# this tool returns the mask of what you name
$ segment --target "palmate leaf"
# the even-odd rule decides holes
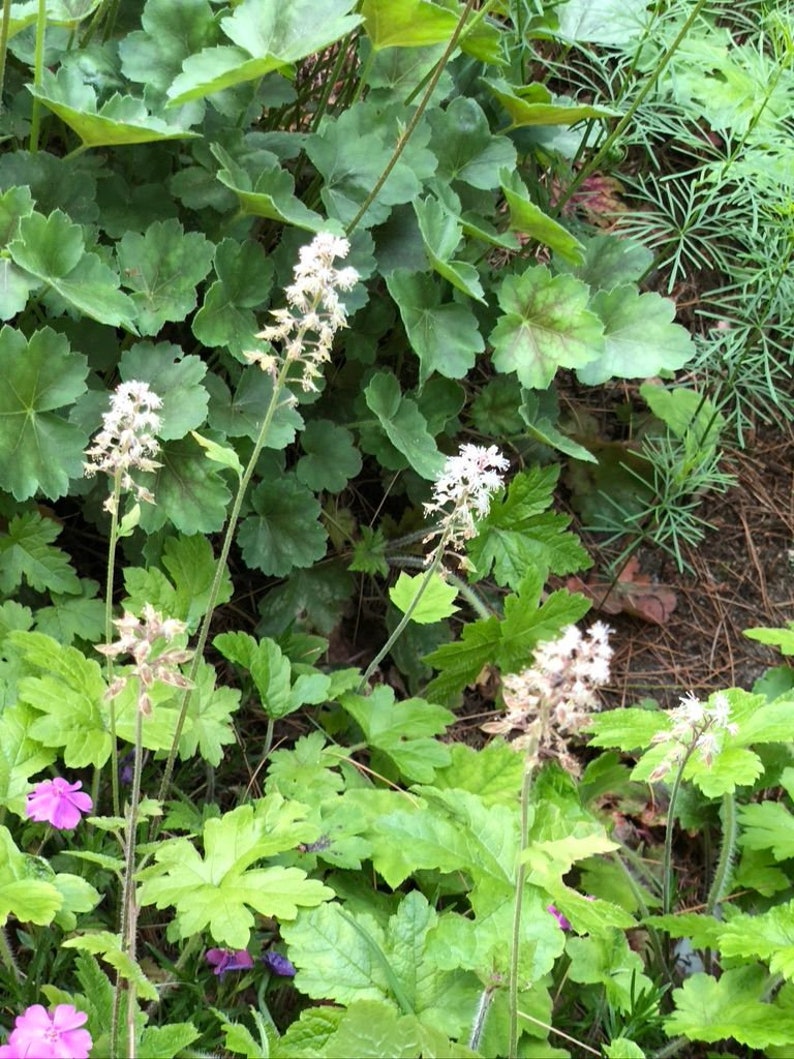
[[[317,419],[308,423],[300,438],[300,442],[305,454],[298,462],[296,469],[296,478],[316,492],[324,490],[333,493],[340,493],[350,480],[357,476],[362,466],[361,456],[353,442],[353,436],[348,430],[325,419]]]
[[[259,434],[264,416],[273,394],[273,378],[257,368],[253,367],[244,372],[233,396],[219,375],[209,374],[204,382],[211,395],[209,410],[209,422],[211,427],[230,437],[247,437],[254,440]],[[297,431],[303,427],[303,420],[297,409],[290,403],[283,402],[272,417],[264,444],[266,448],[278,450],[284,449],[294,441]]]
[[[449,617],[459,609],[453,604],[458,594],[458,588],[454,585],[448,584],[440,574],[436,572],[427,582],[425,573],[411,576],[402,571],[396,583],[389,591],[390,601],[403,613],[410,611],[410,620],[419,624],[432,624]],[[425,586],[415,606],[411,609],[420,589]]]
[[[427,422],[412,399],[402,396],[398,380],[391,372],[382,371],[373,376],[364,392],[367,405],[376,416],[389,441],[408,461],[411,467],[422,477],[434,481],[440,474],[444,460],[427,428]]]
[[[158,412],[161,424],[156,435],[163,441],[180,439],[206,421],[209,394],[202,384],[207,369],[200,357],[193,355],[184,356],[181,347],[167,342],[158,343],[140,342],[123,351],[119,364],[119,373],[123,381],[135,380],[147,383],[162,401],[162,407]]]
[[[674,302],[654,292],[641,293],[634,284],[626,284],[596,294],[590,304],[591,309],[600,316],[604,324],[604,349],[601,355],[578,369],[577,375],[581,381],[589,385],[597,385],[611,378],[646,378],[664,371],[676,371],[684,366],[694,355],[696,351],[690,334],[683,326],[673,323],[676,307]]]
[[[486,115],[475,99],[459,95],[451,101],[445,110],[435,109],[430,112],[428,119],[433,129],[431,148],[439,159],[437,178],[441,181],[450,183],[457,180],[483,190],[498,188],[500,181],[500,173],[503,169],[514,170],[516,163],[516,150],[510,139],[502,135],[494,135],[490,130]]]
[[[255,513],[242,520],[238,532],[238,540],[247,566],[282,578],[295,568],[309,567],[326,554],[327,534],[319,520],[321,509],[316,497],[292,476],[286,476],[281,479],[261,482],[252,495],[251,500]]]
[[[529,389],[545,389],[552,381],[559,367],[578,368],[597,358],[603,350],[603,323],[587,307],[591,292],[585,285],[571,276],[552,276],[546,266],[532,266],[521,275],[508,276],[501,284],[498,293],[499,304],[505,312],[490,335],[494,350],[493,361],[500,372],[515,372],[523,386]]]
[[[476,317],[468,306],[454,301],[443,302],[439,283],[428,275],[398,269],[387,275],[387,286],[399,309],[409,341],[420,362],[420,381],[425,382],[435,371],[447,378],[463,378],[474,365],[477,354],[483,351],[484,345]]]
[[[249,241],[242,243],[228,237],[215,248],[214,263],[217,279],[208,289],[202,305],[192,321],[192,332],[203,345],[210,347],[228,347],[236,357],[251,346],[252,337],[258,329],[256,318],[252,310],[261,305],[268,299],[272,285],[274,271],[272,261],[266,257],[260,244]]]
[[[277,853],[318,839],[317,827],[305,819],[306,808],[295,803],[286,803],[280,795],[272,794],[252,805],[245,805],[205,824],[203,858],[189,839],[176,839],[162,843],[155,854],[155,864],[141,872],[140,904],[175,908],[175,930],[178,937],[186,937],[208,928],[215,941],[234,949],[246,948],[254,921],[249,907],[263,915],[283,920],[295,919],[299,907],[316,906],[332,898],[333,892],[298,869],[276,866],[254,869],[251,865]]]
[[[56,750],[42,747],[41,743],[30,736],[29,732],[31,725],[38,715],[34,709],[18,702],[4,708],[0,718],[0,803],[23,818],[26,796],[30,788],[29,778],[49,767],[56,759]]]
[[[566,97],[554,98],[551,93],[545,86],[538,83],[522,86],[512,86],[503,80],[499,79],[484,82],[512,118],[512,128],[539,125],[573,125],[579,122],[598,118],[619,117],[619,112],[607,107],[575,103]]]
[[[422,47],[448,41],[458,23],[458,19],[454,12],[446,10],[424,0],[364,0],[361,11],[364,17],[364,27],[375,51],[393,47]]]
[[[292,0],[288,5],[275,0],[244,0],[234,8],[232,16],[221,19],[221,29],[235,45],[206,48],[184,60],[182,72],[174,81],[168,91],[172,104],[180,104],[250,80],[259,80],[269,72],[288,65],[329,46],[354,29],[361,21],[361,16],[348,14],[355,0],[325,0],[321,8],[312,0]]]
[[[20,922],[44,925],[51,923],[62,906],[63,897],[52,882],[32,877],[30,868],[33,858],[29,858],[17,848],[9,830],[0,824],[0,926],[4,926],[11,914]]]
[[[220,33],[208,0],[181,0],[177,5],[170,0],[147,0],[141,16],[142,31],[131,32],[119,41],[118,49],[124,75],[131,81],[154,86],[159,92],[165,92],[182,69],[182,63],[205,46],[215,43]]]
[[[244,213],[271,219],[309,231],[316,232],[327,226],[321,215],[306,207],[300,199],[295,196],[293,177],[282,168],[277,157],[261,151],[258,158],[246,167],[236,161],[218,144],[214,144],[211,149],[221,166],[217,174],[217,180],[231,191],[237,198],[240,208]],[[273,159],[268,164],[263,156]]]
[[[30,511],[13,517],[5,534],[0,535],[0,593],[9,595],[22,584],[23,579],[34,589],[41,592],[48,591],[56,593],[77,593],[81,592],[80,583],[66,553],[51,544],[60,534],[61,527],[52,519],[44,519],[37,511]]]
[[[213,644],[225,657],[249,672],[256,688],[263,709],[268,717],[276,719],[286,716],[310,701],[301,694],[302,686],[300,679],[293,687],[291,664],[274,640],[268,638],[258,641],[247,634],[239,632],[222,634],[214,639]],[[316,674],[321,678],[320,701],[324,699],[331,679],[322,674]]]
[[[427,255],[433,269],[460,291],[484,304],[485,302],[477,268],[468,262],[454,259],[453,256],[460,243],[463,233],[463,227],[459,219],[438,200],[429,197],[413,201],[414,208]]]
[[[758,915],[739,913],[720,931],[718,946],[722,954],[727,957],[740,957],[746,960],[757,959],[769,965],[770,974],[779,974],[790,981],[794,976],[794,902],[790,901],[786,904],[778,905]]]
[[[567,262],[577,265],[584,261],[584,246],[564,226],[549,216],[536,204],[530,200],[528,192],[519,175],[513,169],[502,172],[500,183],[510,211],[510,227],[529,236],[554,250],[557,255]]]
[[[101,323],[135,330],[132,320],[135,313],[134,305],[127,295],[120,291],[118,274],[101,261],[96,254],[85,251],[82,228],[57,208],[47,218],[36,211],[21,219],[18,228],[18,237],[9,244],[8,251],[15,263],[51,287],[70,305]]]
[[[48,328],[35,332],[28,341],[22,332],[4,326],[0,332],[0,362],[3,366],[4,385],[0,389],[0,487],[12,493],[17,500],[25,500],[40,491],[52,499],[67,493],[69,478],[82,474],[83,451],[87,442],[87,434],[55,412],[73,403],[86,390],[87,358],[70,351],[67,339]]]
[[[40,87],[27,85],[33,95],[58,116],[79,136],[84,147],[116,146],[169,140],[198,138],[198,134],[168,123],[150,114],[143,100],[130,96],[113,95],[98,109],[95,90],[91,85],[85,84],[77,66],[63,67],[55,75],[44,69]]]
[[[148,533],[160,528],[170,521],[178,531],[187,535],[217,532],[224,525],[230,493],[214,463],[207,459],[203,450],[191,436],[167,443],[158,452],[159,469],[151,474],[141,475],[141,480],[156,498],[156,505],[142,504],[140,524]]]
[[[78,595],[63,595],[51,592],[51,605],[37,610],[36,621],[36,630],[52,637],[61,643],[68,645],[78,638],[94,643],[100,639],[104,630],[104,602],[96,597],[99,586],[98,582],[88,579],[80,579]]]
[[[136,308],[136,324],[143,334],[156,334],[167,321],[182,321],[196,306],[196,286],[210,271],[214,247],[200,232],[185,232],[180,222],[175,219],[154,222],[144,234],[129,232],[123,236],[117,247],[117,254],[125,287],[133,291],[132,300]]]

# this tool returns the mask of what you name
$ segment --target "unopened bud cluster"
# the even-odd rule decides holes
[[[464,443],[457,454],[446,458],[442,474],[433,485],[432,500],[425,504],[426,515],[441,514],[438,528],[428,539],[440,534],[445,544],[457,551],[462,550],[466,541],[477,535],[475,520],[488,516],[492,495],[503,487],[503,473],[509,466],[509,461],[501,454],[496,446],[485,447]]]
[[[103,417],[103,429],[94,437],[92,446],[86,450],[87,461],[84,465],[84,475],[91,477],[99,471],[118,479],[122,491],[133,491],[138,500],[154,503],[153,495],[133,478],[131,471],[152,472],[160,466],[153,458],[160,451],[156,435],[161,426],[160,417],[156,414],[162,405],[161,399],[143,382],[131,381],[120,384],[111,396],[111,408]],[[115,500],[113,493],[104,504],[106,509],[112,511]]]
[[[648,778],[651,783],[662,779],[671,769],[680,764],[693,753],[697,753],[706,766],[710,767],[720,748],[726,732],[732,735],[737,733],[739,727],[730,721],[730,704],[726,695],[720,691],[712,697],[711,705],[705,704],[692,693],[680,698],[679,705],[667,714],[673,723],[671,728],[656,734],[652,740],[653,744],[668,743],[672,744],[668,753]]]
[[[147,603],[140,618],[128,612],[113,622],[119,632],[119,639],[111,644],[97,645],[96,650],[112,659],[128,653],[133,659],[132,673],[139,681],[138,708],[144,716],[151,716],[152,706],[149,690],[157,681],[179,688],[189,688],[190,683],[179,670],[179,665],[191,660],[193,651],[176,648],[162,650],[162,642],[169,644],[186,632],[185,622],[174,619],[164,619],[162,615]],[[129,677],[120,676],[113,681],[107,693],[107,699],[115,698],[127,684]]]
[[[346,239],[325,232],[317,234],[312,242],[299,250],[299,261],[294,270],[294,281],[285,291],[288,307],[271,311],[276,323],[264,328],[256,337],[281,346],[282,357],[257,351],[245,352],[246,359],[274,375],[284,362],[299,362],[302,370],[301,383],[304,391],[315,391],[325,363],[329,360],[334,337],[337,331],[347,325],[346,311],[336,291],[350,291],[360,279],[356,268],[335,269],[333,260],[346,257],[351,247]]]
[[[535,651],[533,665],[516,674],[505,675],[502,679],[502,696],[506,710],[502,717],[481,726],[485,732],[511,737],[514,748],[528,754],[534,764],[544,758],[555,757],[571,773],[578,774],[578,764],[568,750],[567,739],[578,732],[587,722],[589,714],[599,706],[595,690],[608,682],[613,651],[609,644],[610,627],[601,622],[595,622],[584,636],[576,626],[568,626],[557,640],[540,644]]]

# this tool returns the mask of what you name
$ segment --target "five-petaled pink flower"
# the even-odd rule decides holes
[[[87,1059],[93,1043],[90,1033],[81,1027],[87,1020],[88,1016],[70,1004],[59,1004],[51,1014],[41,1004],[34,1004],[15,1019],[15,1025],[6,1044],[0,1046],[0,1059]]]
[[[72,784],[60,777],[38,783],[28,795],[26,814],[30,819],[37,821],[46,821],[59,830],[72,829],[80,822],[82,814],[90,812],[93,807],[92,799],[85,793],[81,792],[82,783],[78,781]]]

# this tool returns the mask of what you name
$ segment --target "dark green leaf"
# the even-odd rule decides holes
[[[439,476],[443,465],[443,458],[427,428],[426,421],[419,411],[414,401],[402,396],[397,379],[390,372],[380,372],[371,379],[365,391],[367,404],[377,417],[380,424],[390,441],[408,460],[413,469],[423,478],[434,480]]]
[[[289,475],[277,481],[262,481],[250,498],[256,514],[247,516],[240,525],[238,538],[247,566],[273,576],[285,577],[292,569],[310,566],[325,555],[328,536],[319,521],[321,509],[314,495]]]
[[[430,113],[429,120],[433,130],[431,147],[439,160],[437,178],[448,183],[459,180],[482,190],[497,188],[500,183],[500,171],[504,169],[513,170],[516,165],[516,151],[512,142],[505,136],[491,134],[486,116],[476,100],[466,96],[458,96],[452,100],[446,110],[437,109]]]
[[[124,381],[136,380],[148,383],[151,388],[162,400],[162,408],[158,413],[162,422],[157,436],[164,441],[182,438],[205,421],[209,396],[201,383],[206,373],[206,366],[199,357],[192,355],[184,357],[181,347],[165,342],[157,343],[139,342],[123,352],[119,365],[120,376]]]
[[[353,442],[353,437],[348,430],[335,424],[329,420],[322,419],[311,421],[301,435],[300,442],[305,454],[296,465],[296,478],[315,492],[326,491],[338,494],[344,489],[348,481],[356,476],[361,468],[361,457]]]

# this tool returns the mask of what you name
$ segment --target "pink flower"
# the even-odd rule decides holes
[[[557,909],[555,905],[551,904],[546,909],[557,921],[562,930],[567,931],[571,929],[571,923],[564,914]]]
[[[81,815],[91,811],[93,807],[92,799],[86,794],[79,791],[83,784],[79,781],[73,784],[62,778],[58,777],[53,780],[46,780],[38,783],[28,795],[26,814],[30,819],[37,821],[46,821],[59,830],[72,829],[80,822]]]
[[[15,1020],[15,1027],[9,1037],[7,1044],[0,1046],[0,1059],[87,1059],[93,1044],[90,1032],[80,1028],[87,1020],[88,1016],[69,1004],[58,1004],[51,1015],[42,1005],[34,1004]]]
[[[252,969],[254,965],[252,955],[246,950],[232,950],[217,948],[212,948],[207,951],[205,959],[213,968],[213,973],[222,978],[227,972]]]

